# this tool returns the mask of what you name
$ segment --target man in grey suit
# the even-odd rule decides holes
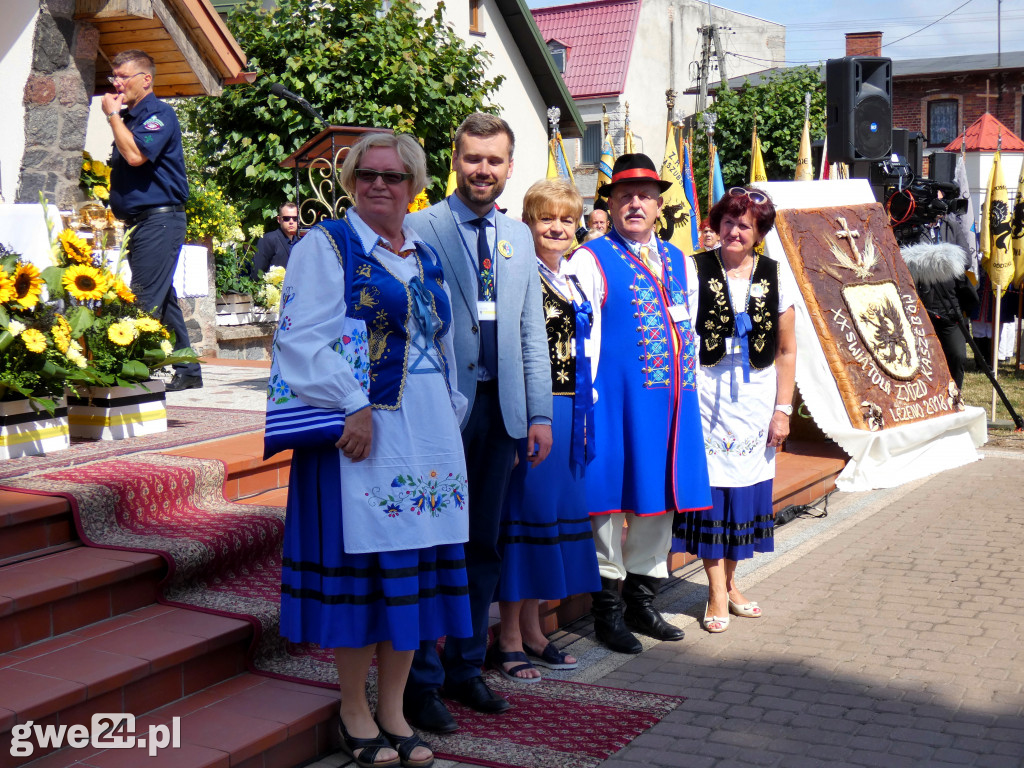
[[[519,438],[527,438],[527,460],[536,465],[551,451],[552,396],[546,330],[542,314],[541,293],[532,235],[526,226],[497,211],[495,203],[511,173],[514,136],[504,119],[477,112],[466,119],[456,132],[453,164],[457,181],[457,191],[443,202],[408,217],[405,222],[438,251],[452,294],[458,386],[470,403],[461,429],[469,477],[469,540],[465,548],[474,636],[468,639],[448,638],[440,657],[433,642],[425,642],[415,656],[405,695],[406,718],[417,728],[446,734],[458,727],[439,695],[443,694],[483,713],[500,713],[511,707],[508,701],[491,691],[481,677],[487,643],[489,610],[500,571],[499,521]]]

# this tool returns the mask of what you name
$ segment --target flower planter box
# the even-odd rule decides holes
[[[167,419],[164,385],[162,381],[147,381],[144,386],[140,384],[132,387],[82,387],[68,393],[68,422],[72,437],[105,440],[115,440],[167,431]]]
[[[222,296],[218,296],[216,305],[217,311],[217,325],[239,325],[253,322],[253,316],[254,304],[251,296],[243,294],[227,294]]]
[[[66,403],[62,400],[57,401],[54,417],[45,411],[36,411],[27,398],[0,401],[0,460],[16,458],[28,455],[36,455],[69,448],[70,444],[68,417]]]

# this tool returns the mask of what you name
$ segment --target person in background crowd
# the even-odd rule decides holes
[[[697,295],[693,262],[674,246],[657,238],[654,232],[669,182],[661,179],[650,158],[642,154],[625,154],[616,159],[611,182],[598,189],[600,195],[607,196],[614,229],[605,237],[588,242],[574,253],[570,263],[586,294],[601,311],[592,335],[598,358],[594,385],[597,397],[593,433],[598,452],[587,473],[587,497],[602,582],[602,591],[592,593],[596,638],[614,651],[639,654],[643,647],[630,629],[660,640],[682,640],[683,631],[667,622],[653,605],[660,582],[669,574],[667,564],[674,514],[710,507],[711,501],[698,402],[696,372],[696,340],[691,322],[691,304]]]
[[[699,230],[699,244],[702,251],[709,251],[719,246],[719,238],[717,233],[712,227],[707,217],[700,223]]]
[[[410,722],[420,729],[445,733],[458,727],[441,698],[441,694],[488,715],[507,711],[511,703],[489,689],[481,675],[487,646],[489,613],[500,571],[499,530],[501,514],[519,440],[526,438],[525,460],[535,466],[544,460],[551,448],[552,388],[540,288],[532,237],[527,226],[499,212],[494,205],[512,171],[514,135],[504,119],[475,112],[456,131],[453,161],[457,184],[455,193],[434,206],[410,215],[409,222],[439,252],[447,279],[452,282],[456,361],[460,388],[469,401],[469,411],[461,426],[469,478],[470,532],[466,552],[473,630],[472,639],[448,638],[440,657],[433,640],[424,641],[415,657],[406,692],[405,713]]]
[[[727,631],[731,615],[754,618],[762,616],[758,603],[747,600],[735,581],[736,562],[752,557],[755,552],[773,552],[773,480],[775,472],[775,453],[789,434],[795,375],[796,345],[793,297],[795,286],[781,285],[779,263],[754,251],[774,225],[775,209],[767,194],[751,188],[733,187],[712,207],[708,220],[720,238],[720,247],[695,256],[699,290],[695,319],[700,342],[699,386],[701,415],[713,506],[678,517],[673,548],[701,557],[709,581],[709,598],[701,625],[711,634]]]
[[[282,575],[281,632],[292,642],[312,642],[334,650],[341,692],[340,731],[344,751],[362,768],[426,768],[434,762],[431,750],[412,730],[403,715],[404,690],[413,655],[422,640],[470,636],[472,630],[463,545],[468,536],[466,472],[458,427],[467,403],[457,388],[450,295],[437,254],[405,223],[408,204],[426,183],[426,159],[420,144],[409,135],[372,133],[361,138],[351,149],[340,171],[341,183],[355,202],[345,218],[319,224],[301,242],[283,283],[282,321],[275,339],[277,362],[291,393],[309,405],[345,412],[344,431],[334,447],[293,451],[288,493]],[[374,383],[367,395],[347,357],[337,349],[345,316],[364,320],[377,354],[370,353],[367,375]],[[365,690],[373,655],[377,658],[377,708],[371,713]],[[424,514],[416,499],[430,486],[432,514]],[[404,485],[396,491],[396,474]]]
[[[154,314],[174,335],[175,349],[189,348],[188,330],[173,285],[173,277],[186,232],[185,204],[189,195],[183,154],[180,125],[173,108],[156,98],[152,88],[157,69],[151,56],[141,50],[131,49],[119,52],[112,61],[113,75],[108,78],[116,92],[102,95],[101,106],[113,133],[114,143],[111,161],[110,208],[131,230],[127,248],[127,259],[131,272],[131,287],[140,306]],[[173,377],[164,389],[171,392],[203,387],[200,363],[175,363]]]
[[[592,373],[587,348],[596,306],[583,293],[578,280],[569,272],[565,254],[573,244],[573,230],[582,213],[582,199],[574,186],[564,179],[547,179],[530,186],[523,203],[523,219],[533,234],[542,289],[554,399],[553,448],[546,461],[534,468],[526,458],[527,441],[519,441],[519,459],[512,477],[501,525],[502,564],[497,593],[501,615],[501,630],[488,654],[488,664],[516,682],[529,683],[540,681],[538,666],[556,670],[575,669],[578,660],[550,644],[540,625],[539,602],[601,589],[594,543],[587,514],[584,474],[595,450],[592,431],[588,442],[588,423],[593,421]]]
[[[298,232],[299,227],[297,206],[291,202],[285,202],[279,206],[277,220],[279,228],[263,235],[259,241],[255,258],[252,267],[252,276],[255,280],[272,267],[287,267],[290,254],[293,247],[299,241]]]

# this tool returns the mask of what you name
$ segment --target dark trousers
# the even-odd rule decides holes
[[[930,315],[938,339],[944,353],[951,376],[958,388],[962,388],[967,358],[966,347],[966,340],[960,328],[956,322]]]
[[[493,601],[501,566],[501,558],[498,544],[501,514],[515,458],[516,441],[506,433],[496,387],[481,386],[478,390],[470,417],[462,433],[468,473],[469,499],[469,540],[465,547],[471,613],[474,634],[472,638],[447,638],[442,657],[437,654],[435,640],[425,640],[415,654],[406,690],[411,694],[439,688],[446,682],[453,685],[480,675],[487,646],[490,605]]]
[[[137,298],[139,305],[159,319],[175,337],[173,344],[175,349],[189,347],[190,343],[184,319],[173,285],[173,276],[186,233],[186,217],[184,212],[169,212],[155,214],[135,225],[129,239],[127,258],[132,275],[131,288]],[[200,376],[201,369],[198,363],[174,365],[176,373]]]

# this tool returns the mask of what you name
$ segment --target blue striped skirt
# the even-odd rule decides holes
[[[548,457],[536,467],[531,467],[525,456],[526,440],[520,440],[518,447],[519,463],[513,471],[502,517],[500,540],[502,551],[501,572],[495,599],[512,602],[524,599],[560,599],[571,595],[601,590],[595,546],[586,501],[585,476],[575,476],[569,461],[571,437],[573,397],[557,395],[554,399],[553,446]]]
[[[684,551],[703,559],[717,559],[724,558],[735,561],[751,558],[755,552],[774,552],[774,523],[772,499],[773,479],[768,479],[751,486],[741,487],[711,487],[712,509],[677,514],[671,551]]]
[[[340,499],[338,450],[332,449],[295,451],[292,459],[285,528],[281,595],[281,634],[293,642],[314,642],[325,648],[347,647],[356,648],[390,640],[395,650],[417,650],[421,640],[432,640],[445,635],[464,638],[472,635],[463,544],[375,553],[353,554],[345,553]]]

